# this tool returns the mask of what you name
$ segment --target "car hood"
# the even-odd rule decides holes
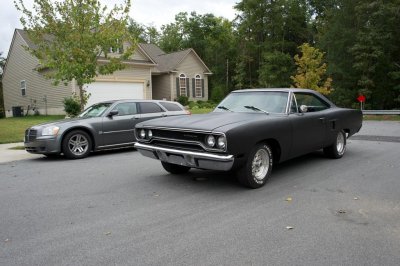
[[[81,117],[83,118],[77,117],[79,118],[69,118],[55,121],[43,123],[30,127],[32,128],[36,128],[36,129],[40,128],[44,128],[50,126],[60,126],[60,127],[67,124],[79,123],[84,120],[90,119],[90,117]]]
[[[210,131],[218,130],[219,128],[230,125],[234,125],[249,122],[249,120],[254,121],[258,120],[265,119],[270,116],[262,113],[248,113],[212,112],[207,114],[201,114],[186,116],[179,116],[156,119],[146,121],[139,124],[138,123],[137,127],[145,126],[143,127],[162,127],[184,129]]]

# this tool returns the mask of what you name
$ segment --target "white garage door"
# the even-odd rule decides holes
[[[91,94],[91,95],[86,106],[89,106],[93,104],[98,102],[110,100],[129,99],[144,99],[143,90],[143,83],[127,82],[95,82],[85,86],[86,91]]]

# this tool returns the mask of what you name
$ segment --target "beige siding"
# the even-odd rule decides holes
[[[12,116],[12,106],[22,106],[24,110],[27,110],[28,105],[36,105],[41,114],[45,114],[46,110],[45,97],[47,98],[47,114],[64,114],[62,101],[64,97],[70,96],[72,91],[70,85],[66,86],[62,84],[56,86],[52,85],[52,81],[47,79],[35,69],[39,64],[38,60],[27,52],[22,46],[26,44],[20,35],[16,32],[14,36],[13,46],[10,49],[6,68],[3,79],[4,102],[6,114],[7,117]],[[22,97],[21,93],[20,84],[21,80],[26,80],[26,95]]]
[[[134,53],[133,53],[131,57],[133,60],[137,60],[150,62],[148,58],[144,55],[137,49],[136,49]]]
[[[153,99],[162,100],[164,99],[169,100],[174,100],[172,99],[171,98],[171,79],[170,75],[164,74],[166,75],[154,76],[153,77]]]
[[[189,99],[192,100],[208,100],[208,76],[203,73],[207,70],[203,67],[203,65],[193,53],[189,53],[179,65],[173,79],[172,97],[175,99],[177,98],[176,89],[176,77],[179,77],[180,74],[185,74],[188,79],[189,77],[190,81],[190,95]],[[202,98],[194,98],[192,94],[192,80],[198,73],[204,80],[204,94]]]

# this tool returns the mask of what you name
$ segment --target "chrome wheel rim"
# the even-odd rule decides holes
[[[269,165],[270,157],[268,152],[264,149],[259,149],[256,153],[253,159],[252,164],[252,174],[255,179],[259,181],[263,180],[265,177],[269,169]]]
[[[69,139],[68,143],[68,147],[71,152],[72,153],[77,156],[80,156],[86,153],[89,148],[89,142],[87,138],[84,135],[80,134],[75,134]]]
[[[344,134],[341,132],[339,132],[337,137],[336,146],[338,154],[341,155],[344,153],[345,149],[345,141]]]

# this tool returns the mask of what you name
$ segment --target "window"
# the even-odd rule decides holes
[[[137,110],[136,103],[128,102],[124,103],[121,103],[117,105],[112,109],[114,110],[118,110],[118,116],[131,115],[137,114]]]
[[[307,106],[307,112],[312,112],[321,111],[329,108],[331,106],[330,105],[321,99],[316,96],[312,94],[302,93],[295,93],[296,101],[297,101],[297,105],[299,108],[302,104]]]
[[[290,112],[291,113],[298,113],[298,109],[296,101],[296,97],[293,95],[291,103]]]
[[[26,81],[24,80],[23,79],[20,83],[21,94],[22,96],[26,96]]]
[[[178,105],[174,103],[166,102],[160,102],[161,105],[169,111],[182,111],[182,108]]]
[[[187,96],[186,78],[187,77],[183,74],[180,74],[179,79],[179,92],[181,96]]]
[[[164,111],[160,106],[155,103],[151,102],[142,102],[140,103],[139,104],[141,113],[153,113],[164,112]]]
[[[203,97],[202,88],[202,82],[201,77],[200,75],[196,75],[195,78],[195,97],[197,98],[201,98]]]
[[[120,43],[118,39],[117,42],[118,43],[114,46],[109,48],[109,53],[117,53],[122,54],[123,52],[123,44]]]

